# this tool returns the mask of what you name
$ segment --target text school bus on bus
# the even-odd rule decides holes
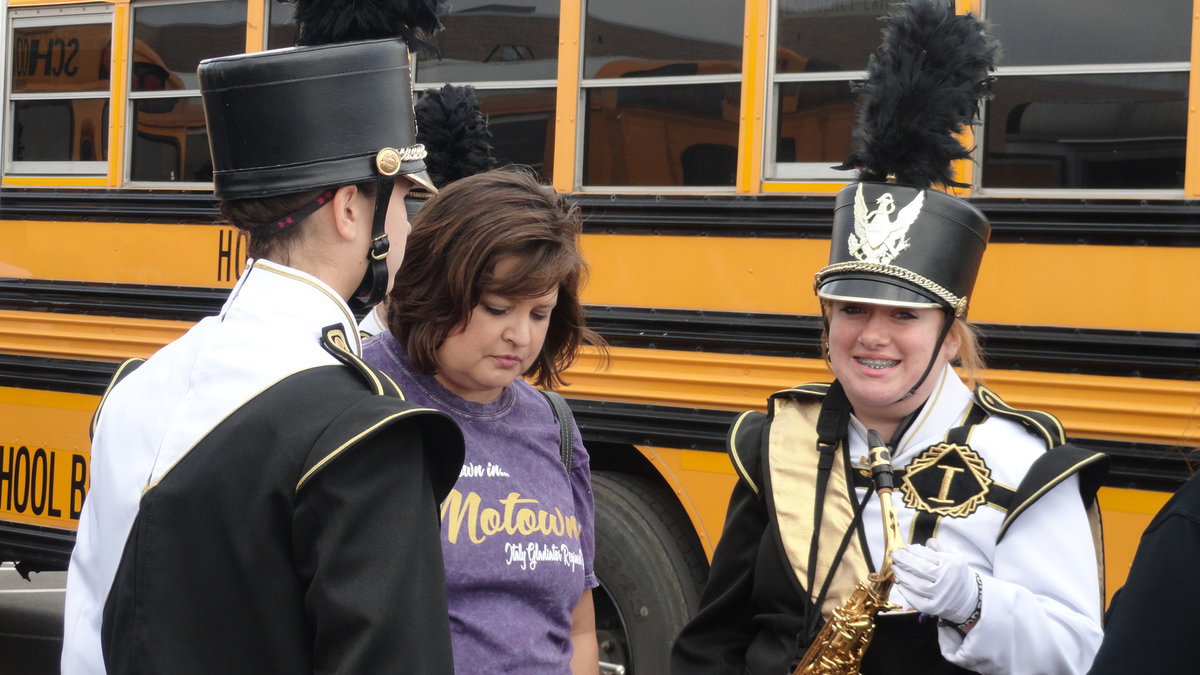
[[[746,0],[741,3],[686,0],[457,0],[436,40],[442,58],[416,57],[415,74],[421,90],[449,83],[475,85],[501,159],[532,166],[559,190],[573,195],[587,215],[583,246],[592,271],[585,297],[590,323],[614,345],[609,369],[590,352],[568,374],[567,394],[591,453],[597,503],[597,621],[604,661],[640,673],[662,673],[669,642],[696,604],[734,479],[722,440],[737,411],[760,407],[772,391],[830,378],[817,349],[821,325],[811,277],[826,261],[833,195],[851,176],[832,170],[849,150],[854,108],[850,82],[861,77],[889,4],[882,0]],[[991,21],[1005,53],[981,122],[973,130],[976,161],[958,169],[975,190],[959,192],[991,218],[993,237],[971,304],[990,360],[985,380],[1016,407],[1048,410],[1061,418],[1075,442],[1110,454],[1114,467],[1100,497],[1106,528],[1108,590],[1120,587],[1142,528],[1189,471],[1188,450],[1200,441],[1200,106],[1195,101],[1198,0],[1161,0],[1150,13],[1122,0],[958,0]],[[63,569],[86,488],[89,419],[118,362],[150,354],[220,307],[246,256],[232,228],[215,224],[207,143],[195,72],[200,59],[292,44],[291,5],[261,0],[8,0],[0,42],[4,75],[0,134],[0,557],[31,569]],[[468,537],[470,509],[461,504],[458,523]]]

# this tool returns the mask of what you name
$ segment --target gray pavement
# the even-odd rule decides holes
[[[31,573],[31,581],[25,581],[8,562],[0,565],[0,656],[0,675],[53,675],[59,672],[58,664],[62,641],[62,620],[65,592],[66,574],[62,572]]]

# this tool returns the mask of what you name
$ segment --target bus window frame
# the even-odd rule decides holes
[[[0,111],[0,179],[17,181],[26,177],[50,178],[58,176],[73,177],[104,178],[108,174],[109,161],[17,161],[12,158],[12,106],[15,101],[28,100],[38,101],[92,99],[108,101],[111,116],[113,97],[112,88],[102,91],[91,91],[17,94],[13,92],[13,62],[9,57],[3,73],[3,105]],[[115,20],[112,6],[88,4],[47,7],[10,7],[6,13],[3,32],[0,36],[0,54],[7,54],[13,34],[17,28],[108,23],[110,30],[110,39],[115,38]]]
[[[136,132],[135,107],[139,101],[170,98],[186,99],[190,98],[201,99],[200,88],[157,91],[133,91],[133,77],[127,71],[125,81],[124,101],[126,121],[121,145],[124,159],[121,180],[122,185],[133,188],[165,188],[185,190],[213,190],[213,181],[137,180],[132,179],[133,165],[133,143]],[[136,25],[136,13],[140,8],[180,5],[191,5],[214,4],[224,0],[149,0],[142,2],[132,1],[128,17],[129,33],[126,48],[126,69],[133,68],[137,37],[134,33]],[[258,14],[255,10],[258,6],[247,0],[245,17]],[[269,20],[268,9],[262,8],[263,14],[260,20]],[[265,33],[259,41],[265,44]],[[249,32],[249,25],[244,29]]]

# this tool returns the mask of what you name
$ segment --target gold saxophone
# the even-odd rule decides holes
[[[890,454],[886,445],[874,430],[868,432],[869,460],[876,492],[880,499],[883,519],[885,550],[882,564],[879,571],[868,575],[841,607],[836,608],[808,649],[792,675],[856,675],[860,672],[862,660],[875,632],[875,617],[881,611],[899,608],[887,601],[894,578],[891,569],[891,554],[899,546],[900,538],[899,528],[892,496],[894,486]]]

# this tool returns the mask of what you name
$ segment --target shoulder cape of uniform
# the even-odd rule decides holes
[[[1108,471],[1109,457],[1105,454],[1089,450],[1069,443],[1062,425],[1054,415],[1042,411],[1017,409],[1007,404],[996,394],[982,385],[977,385],[974,394],[975,401],[991,414],[1017,422],[1044,444],[1048,450],[1034,461],[1017,488],[997,536],[997,541],[1001,540],[1015,519],[1053,488],[1072,475],[1079,474],[1081,495],[1086,509],[1091,509],[1098,489]]]
[[[406,402],[398,385],[384,372],[368,364],[348,349],[346,338],[342,326],[335,324],[324,328],[320,345],[353,373],[371,394],[357,401],[332,420],[309,454],[296,487],[297,493],[321,470],[352,447],[391,425],[410,419],[418,423],[422,433],[434,491],[440,500],[447,494],[459,477],[464,456],[463,438],[457,425],[448,415],[430,408],[421,408]],[[320,396],[327,396],[333,392],[321,391]]]
[[[749,411],[742,413],[731,426],[727,436],[727,451],[734,468],[755,494],[760,494],[763,434],[768,425],[771,411],[767,413]],[[769,402],[777,398],[783,398],[820,400],[827,393],[830,383],[809,383],[776,392],[770,397]]]

